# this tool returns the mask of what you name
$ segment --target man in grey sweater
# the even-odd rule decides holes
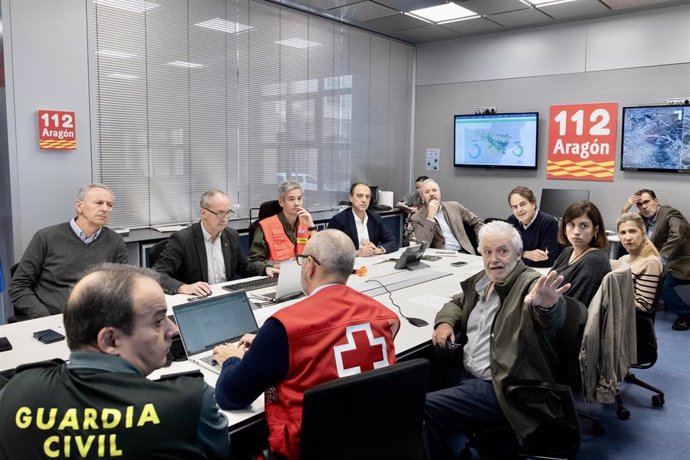
[[[103,184],[93,183],[80,188],[75,203],[77,216],[68,222],[44,228],[36,233],[27,247],[14,275],[9,285],[9,295],[17,313],[33,318],[62,313],[71,287],[90,266],[104,262],[127,263],[128,259],[125,243],[119,235],[105,227],[111,214],[114,198],[113,193]]]

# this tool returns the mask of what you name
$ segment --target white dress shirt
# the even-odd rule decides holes
[[[220,235],[213,242],[211,235],[206,230],[202,224],[201,226],[204,239],[207,258],[208,284],[214,284],[227,281],[227,276],[225,270],[224,256],[222,250],[222,239]]]

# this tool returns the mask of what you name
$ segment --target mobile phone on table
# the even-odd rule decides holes
[[[450,266],[455,267],[459,267],[467,264],[467,262],[463,261],[462,261],[451,262]]]
[[[55,330],[49,329],[44,329],[46,330],[37,331],[33,333],[33,337],[45,344],[48,344],[64,340],[65,336]]]

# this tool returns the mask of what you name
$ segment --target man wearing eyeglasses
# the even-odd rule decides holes
[[[204,193],[200,200],[200,221],[171,235],[164,250],[154,265],[154,270],[160,274],[160,283],[167,294],[182,294],[204,296],[211,293],[210,285],[232,280],[237,276],[246,277],[266,274],[271,276],[277,271],[260,262],[249,263],[240,250],[239,236],[237,231],[226,226],[232,214],[230,199],[222,190],[213,189]]]
[[[331,229],[318,233],[309,240],[303,254],[296,256],[301,268],[301,283],[303,291],[308,295],[306,299],[282,309],[266,320],[256,335],[247,334],[236,344],[221,345],[214,349],[214,359],[223,365],[216,387],[216,400],[222,409],[239,409],[247,406],[264,392],[266,417],[269,427],[269,442],[271,451],[291,460],[299,458],[302,405],[304,392],[311,387],[336,378],[386,366],[395,362],[394,339],[400,324],[397,315],[375,300],[348,287],[346,282],[353,269],[355,258],[354,246],[347,234]]]
[[[648,236],[660,254],[662,263],[667,272],[663,279],[661,298],[667,310],[677,313],[678,317],[671,327],[675,330],[690,330],[690,307],[676,292],[675,287],[679,285],[690,284],[690,227],[687,220],[680,211],[670,206],[660,205],[654,191],[649,189],[642,189],[629,197],[622,209],[622,213],[628,212],[632,206],[636,206],[645,223]]]

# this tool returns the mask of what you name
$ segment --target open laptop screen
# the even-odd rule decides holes
[[[240,291],[231,294],[206,298],[186,304],[173,307],[174,313],[188,356],[208,350],[219,344],[238,340],[246,333],[257,333],[258,327],[245,291]]]

